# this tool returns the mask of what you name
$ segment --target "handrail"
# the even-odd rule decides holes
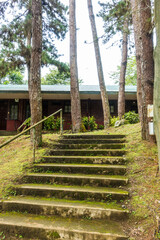
[[[25,125],[26,121],[28,118],[25,120],[24,121],[19,127],[18,126],[17,132],[20,132],[20,129]],[[27,126],[26,125],[23,129],[23,132],[25,130]]]
[[[0,145],[0,149],[1,148],[7,145],[11,142],[23,135],[30,130],[34,128],[34,135],[33,133],[34,137],[33,152],[34,152],[33,157],[35,161],[35,127],[44,122],[51,117],[55,115],[60,112],[60,133],[62,136],[63,132],[63,128],[62,113],[62,109],[59,109],[59,110],[53,113],[47,117],[43,119],[37,123],[23,131],[15,136],[9,140]]]

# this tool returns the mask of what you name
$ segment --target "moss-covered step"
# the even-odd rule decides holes
[[[13,211],[26,212],[28,213],[49,216],[54,216],[71,217],[87,219],[107,219],[114,220],[125,219],[128,215],[128,210],[124,209],[119,205],[113,202],[113,203],[88,202],[86,201],[75,201],[60,199],[51,199],[31,197],[24,197],[20,196],[22,197],[13,197],[8,200],[3,201],[2,204],[2,210],[5,211]]]
[[[84,144],[82,143],[91,144],[100,144],[115,143],[125,143],[126,139],[125,138],[121,138],[117,139],[116,138],[112,139],[103,139],[103,137],[100,139],[59,139],[58,142],[62,144]]]
[[[124,175],[126,171],[126,166],[124,165],[108,165],[102,164],[104,165],[96,164],[71,164],[47,163],[41,163],[39,164],[34,164],[34,170],[40,172],[53,172],[74,173],[78,173],[102,175],[109,174]]]
[[[125,150],[117,149],[110,149],[106,150],[96,149],[60,149],[58,150],[50,150],[49,154],[51,155],[66,156],[122,156],[126,155],[126,151]]]
[[[75,239],[82,240],[123,240],[128,239],[117,222],[113,221],[91,220],[83,219],[79,219],[79,221],[74,221],[76,220],[71,218],[55,217],[43,217],[35,215],[15,213],[8,212],[10,213],[0,213],[0,233],[1,231],[8,240],[10,236],[18,236],[24,237],[29,239],[33,238],[37,238],[41,240],[47,240],[64,239],[77,240]]]
[[[44,156],[41,162],[46,163],[72,163],[89,164],[117,164],[121,165],[126,164],[127,160],[125,157],[114,156],[100,156],[102,157],[94,156]]]
[[[35,184],[22,184],[24,185],[19,185],[14,188],[12,192],[16,192],[14,193],[18,195],[29,196],[27,195],[34,196],[38,196],[51,198],[51,197],[63,199],[79,200],[98,201],[103,201],[120,200],[124,199],[128,196],[128,192],[124,190],[115,188],[92,187],[84,186],[67,186],[63,185]]]
[[[114,186],[122,186],[127,184],[129,179],[123,176],[101,175],[96,176],[98,175],[71,174],[69,173],[70,174],[52,173],[54,174],[46,173],[31,173],[23,177],[23,181],[27,183],[41,183],[58,184],[69,185],[73,185],[86,186],[84,185],[91,186],[105,187]]]
[[[125,147],[125,144],[121,143],[115,143],[99,144],[88,144],[84,143],[82,144],[56,144],[53,146],[57,149],[121,149]]]
[[[98,135],[94,134],[96,135],[88,134],[69,134],[71,135],[64,134],[62,137],[62,139],[120,139],[125,138],[125,135],[114,135],[116,134],[112,135],[114,134],[101,135]]]

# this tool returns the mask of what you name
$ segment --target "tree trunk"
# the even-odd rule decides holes
[[[120,73],[119,87],[118,102],[118,115],[121,120],[122,118],[122,117],[125,113],[125,79],[127,63],[128,47],[128,18],[127,18],[124,23],[123,34],[122,51],[122,59]]]
[[[150,141],[154,141],[154,137],[150,135],[149,134],[149,124],[150,120],[152,120],[147,117],[147,108],[148,104],[153,104],[153,92],[154,74],[154,70],[153,49],[153,44],[152,27],[151,18],[152,20],[151,11],[151,4],[150,0],[139,0],[140,18],[140,27],[141,33],[140,37],[141,45],[141,71],[142,99],[142,139]]]
[[[139,110],[141,114],[142,137],[142,139],[150,141],[154,141],[154,137],[150,136],[149,133],[149,126],[148,124],[150,120],[152,120],[147,117],[147,108],[148,104],[153,104],[153,92],[154,72],[153,49],[152,29],[151,18],[152,20],[151,13],[151,4],[150,0],[133,0],[131,1],[132,5],[132,10],[134,29],[135,34],[136,52],[138,62],[137,63],[138,66],[141,66],[141,69],[137,68],[138,74],[138,80],[137,84],[138,90],[138,102],[141,94],[139,90],[140,86],[141,87],[142,97],[142,103],[140,107],[139,105]],[[141,78],[141,83],[139,82],[139,78]],[[140,105],[140,102],[137,104]]]
[[[95,19],[93,11],[92,0],[87,0],[88,4],[89,17],[90,19],[92,32],[94,45],[95,51],[96,60],[97,66],[98,75],[99,79],[99,83],[101,92],[102,104],[103,108],[104,122],[104,126],[105,130],[109,125],[110,115],[109,103],[108,100],[108,96],[106,90],[104,79],[102,64],[101,59],[99,45],[97,33]]]
[[[28,84],[30,80],[30,71],[31,61],[31,57],[28,58],[30,59],[26,59],[27,65],[28,79]],[[27,47],[30,48],[31,46],[31,34],[30,29],[27,35]]]
[[[72,127],[72,131],[75,132],[79,132],[81,127],[81,109],[80,98],[79,89],[78,76],[77,57],[77,43],[76,24],[76,7],[75,0],[70,0],[69,3],[69,17],[70,37],[70,63],[71,83],[71,107]]]
[[[32,0],[32,42],[31,63],[30,75],[29,88],[30,107],[31,111],[31,123],[32,125],[36,123],[42,119],[42,107],[41,86],[41,64],[42,44],[42,9],[41,0]],[[36,146],[37,146],[41,145],[42,141],[42,132],[41,134],[42,129],[42,125],[39,125],[36,129],[35,136],[35,140]]]
[[[155,16],[156,32],[157,44],[155,50],[155,77],[154,94],[154,121],[156,138],[157,142],[158,150],[159,168],[160,171],[160,16],[159,12],[160,6],[160,2],[159,0],[155,0]]]
[[[140,37],[140,18],[140,11],[138,9],[138,0],[131,0],[132,13],[132,17],[134,32],[135,46],[136,52],[136,56],[137,74],[137,93],[138,111],[140,120],[142,123],[142,95],[141,78],[141,59],[140,44],[141,46]]]

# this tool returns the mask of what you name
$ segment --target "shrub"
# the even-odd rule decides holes
[[[53,115],[52,117],[48,118],[44,123],[44,127],[42,127],[46,130],[52,130],[56,131],[60,130],[60,117],[55,118]],[[62,120],[63,122],[65,121],[63,120]]]
[[[126,120],[131,124],[138,123],[139,121],[139,116],[136,112],[135,114],[135,111],[129,111],[127,114],[126,112],[124,116],[125,120]]]
[[[97,125],[95,119],[95,118],[96,117],[93,116],[89,117],[89,127],[91,131],[96,130],[97,129]]]
[[[24,125],[25,123],[26,128],[29,128],[31,125],[31,117],[30,117],[26,119]]]
[[[86,116],[82,118],[82,126],[83,124],[86,130],[91,130],[92,131],[97,129],[97,125],[95,119],[95,117],[94,116],[88,117]]]
[[[115,124],[119,119],[119,117],[116,117],[114,116],[110,118],[110,126],[115,126]]]
[[[104,129],[104,125],[99,124],[98,127],[98,129],[103,130]]]
[[[44,120],[44,125],[43,126],[44,130],[53,130],[55,127],[55,119],[53,115],[52,117],[48,118],[45,122]]]
[[[86,116],[85,115],[82,119],[82,125],[86,128],[84,129],[89,130],[89,118]]]

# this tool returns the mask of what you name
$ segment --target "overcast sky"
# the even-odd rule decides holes
[[[95,58],[94,47],[92,41],[92,36],[90,22],[88,15],[87,0],[77,0],[76,2],[77,26],[78,30],[77,35],[78,68],[79,78],[85,82],[82,84],[93,85],[98,84],[98,78]],[[112,47],[108,49],[108,45],[104,45],[101,40],[99,40],[102,60],[105,82],[107,84],[114,84],[109,78],[108,73],[117,69],[117,65],[120,65],[121,57],[121,51],[118,46],[116,47]],[[59,60],[69,63],[69,35],[68,33],[64,41],[56,43],[59,53],[63,55]],[[104,34],[103,27],[103,23],[101,19],[96,16],[100,8],[99,3],[98,5],[98,0],[93,0],[93,8],[96,19],[97,30],[99,38]],[[65,4],[69,4],[69,0],[60,0]],[[92,44],[86,44],[85,41],[86,41]]]

